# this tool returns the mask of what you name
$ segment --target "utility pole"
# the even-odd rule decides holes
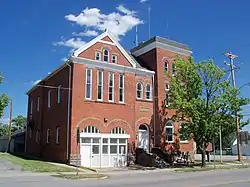
[[[12,122],[12,99],[10,99],[10,109],[9,124],[9,130],[8,145],[8,152],[10,152],[10,148],[11,136]]]
[[[230,61],[230,64],[226,63],[226,65],[230,66],[231,73],[232,77],[232,83],[234,88],[236,88],[235,73],[235,68],[233,60],[238,57],[235,55],[231,53],[233,52],[227,52],[223,54],[228,57]],[[239,122],[238,118],[237,111],[235,111],[235,117],[236,131],[237,145],[238,161],[241,161],[241,155],[240,144],[239,127]],[[237,95],[234,96],[237,97]]]
[[[220,148],[220,161],[222,164],[222,135],[221,130],[221,126],[220,124],[219,134]]]

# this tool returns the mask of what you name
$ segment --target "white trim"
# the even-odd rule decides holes
[[[61,89],[62,85],[60,85],[58,86],[57,95],[57,103],[60,104],[61,98]]]
[[[102,59],[102,55],[100,54],[103,54],[99,51],[95,51],[95,60],[98,60],[98,59],[96,59],[97,55],[98,53],[99,55],[100,60],[99,58],[100,62]]]
[[[106,31],[100,35],[89,42],[81,47],[73,53],[74,58],[75,57],[78,57],[80,53],[81,53],[93,45],[98,42],[105,37],[108,36],[111,40],[117,47],[121,52],[134,68],[136,67],[136,63],[134,61],[126,51],[116,40],[110,33],[107,32],[109,31]]]
[[[192,53],[192,51],[184,49],[170,45],[166,44],[165,44],[157,41],[153,42],[131,53],[137,57],[148,52],[152,50],[152,49],[159,48],[166,50],[182,55],[186,56],[190,56]]]
[[[145,89],[146,87],[145,92],[146,100],[151,101],[152,101],[152,85],[151,84],[146,84]],[[147,88],[148,85],[150,86],[150,90],[149,91],[150,95],[149,96],[149,100],[147,97],[147,91],[148,93]]]
[[[114,87],[115,83],[114,85],[115,78],[114,77],[114,72],[109,72],[108,75],[108,101],[110,102],[114,102],[114,91],[115,91]],[[110,94],[109,91],[110,88],[112,88],[112,100],[110,100],[109,95]],[[112,82],[112,86],[110,86],[110,78],[111,76],[113,81]]]
[[[48,102],[47,105],[49,109],[51,106],[51,90],[48,90]]]
[[[30,103],[30,113],[32,116],[33,112],[33,100],[31,100]]]
[[[117,64],[118,58],[119,57],[115,54],[112,54],[111,58],[112,56],[111,61],[111,63],[116,64]],[[115,57],[115,62],[113,62],[113,57]]]
[[[56,144],[59,144],[60,142],[60,127],[58,125],[56,128]]]
[[[90,100],[92,99],[92,69],[88,68],[86,68],[85,75],[86,73],[85,78],[85,99]],[[90,84],[89,82],[90,86],[90,97],[87,97],[87,77],[88,73],[87,73],[89,69],[90,73]]]
[[[124,95],[125,91],[124,92],[125,88],[124,81],[125,83],[124,78],[125,78],[124,74],[119,74],[119,88],[118,97],[119,103],[124,103],[125,97]],[[123,101],[120,101],[120,89],[122,89]],[[120,78],[122,75],[122,81],[123,87],[120,87]]]
[[[40,107],[40,97],[38,97],[37,100],[37,110],[39,113]]]
[[[109,49],[105,48],[104,48],[102,52],[103,54],[103,60],[104,62],[108,62],[109,64],[110,60],[110,53]],[[108,60],[107,58],[107,61],[104,60],[104,59],[107,55]],[[105,51],[109,52],[107,53],[109,54],[105,55]]]
[[[172,122],[168,121],[165,125],[165,137],[166,141],[165,139],[166,143],[174,143],[174,124]],[[166,138],[167,132],[166,133],[166,128],[172,129],[172,141],[168,141]],[[167,126],[167,125],[169,123],[173,126]]]
[[[154,71],[146,70],[148,69],[134,68],[117,64],[103,62],[103,61],[94,60],[80,57],[73,57],[72,55],[71,59],[73,62],[74,63],[80,64],[84,64],[88,66],[89,67],[96,67],[105,69],[109,69],[113,71],[126,72],[126,71],[128,72],[135,73],[139,75],[145,75],[147,74],[151,76],[152,75],[156,73]]]
[[[128,138],[129,140],[130,136],[129,134],[108,134],[104,133],[106,134],[102,133],[80,133],[80,137],[83,138],[81,137],[98,138]]]
[[[143,99],[143,84],[140,82],[139,81],[136,85],[136,99],[141,100]],[[141,97],[139,97],[137,96],[138,88],[138,84],[141,84]]]
[[[104,84],[104,78],[103,80],[104,76],[104,72],[102,70],[98,70],[97,73],[97,100],[99,101],[103,101],[103,91],[104,89],[103,90]],[[101,85],[101,99],[98,98],[99,85],[100,87]],[[99,84],[99,74],[101,71],[101,79],[102,81],[100,86]]]
[[[115,46],[115,43],[103,40],[99,40],[98,42],[111,45]]]

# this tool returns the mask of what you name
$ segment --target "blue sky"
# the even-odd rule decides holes
[[[72,51],[72,47],[75,48],[93,38],[97,33],[101,33],[105,26],[112,28],[114,33],[126,50],[134,47],[135,30],[134,26],[138,24],[139,36],[139,42],[148,39],[148,16],[147,12],[149,3],[151,7],[151,36],[157,35],[179,41],[188,44],[193,51],[193,55],[197,61],[213,57],[216,63],[221,67],[227,68],[223,62],[228,59],[222,54],[227,51],[231,51],[239,56],[235,61],[241,68],[236,72],[237,80],[237,85],[240,86],[250,81],[249,71],[250,67],[249,63],[250,39],[249,35],[250,31],[249,13],[250,1],[220,0],[222,1],[213,0],[207,1],[191,0],[187,1],[179,0],[174,1],[158,0],[154,0],[144,3],[140,3],[140,0],[108,0],[104,1],[96,0],[76,0],[72,1],[64,0],[45,0],[41,1],[27,0],[23,1],[15,0],[1,0],[0,5],[1,9],[0,14],[1,31],[0,34],[0,70],[3,74],[5,78],[5,82],[0,86],[0,93],[5,92],[13,99],[13,115],[15,116],[19,114],[26,115],[27,107],[27,100],[26,91],[30,89],[35,81],[41,79],[61,64],[63,63],[62,59],[68,56]],[[250,87],[244,87],[242,90],[242,95],[250,97]],[[3,119],[8,118],[8,108],[6,108]],[[118,18],[118,26],[114,27],[112,25],[116,20],[116,15]],[[246,113],[250,111],[250,107],[246,107]],[[85,10],[81,15],[78,14]]]

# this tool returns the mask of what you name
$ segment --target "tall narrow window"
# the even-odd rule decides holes
[[[176,74],[176,66],[173,62],[172,67],[172,73],[174,77]]]
[[[105,62],[109,62],[109,53],[108,49],[104,49],[103,55],[103,59]]]
[[[113,53],[112,58],[112,63],[117,63],[117,55],[114,55]]]
[[[90,69],[86,69],[86,82],[85,91],[86,89],[85,98],[87,99],[91,99],[92,95],[92,70]]]
[[[167,108],[170,104],[170,93],[169,92],[170,86],[171,85],[167,84],[165,86],[165,92],[166,96],[165,101],[165,105]]]
[[[102,101],[103,99],[103,71],[101,70],[99,70],[97,75],[98,77],[97,78],[98,82],[97,85],[98,83],[97,96],[97,100],[98,100]]]
[[[52,107],[51,106],[51,90],[49,90],[48,93],[48,108]]]
[[[148,84],[146,86],[146,100],[151,100],[152,99],[151,96],[151,86],[152,85]]]
[[[50,129],[47,129],[47,137],[46,142],[49,143],[50,143]]]
[[[114,73],[113,72],[109,72],[109,88],[108,86],[109,92],[109,101],[112,102],[114,101]]]
[[[119,101],[120,103],[124,103],[124,74],[120,74],[119,77]]]
[[[137,99],[142,99],[143,95],[142,97],[143,93],[143,87],[142,83],[137,83]]]
[[[165,74],[169,73],[168,72],[169,67],[169,63],[167,62],[165,62]]]
[[[101,60],[101,52],[95,52],[95,60]]]
[[[182,123],[180,126],[179,130],[180,136],[179,134],[180,142],[185,143],[189,142],[188,141],[188,138],[186,134],[183,132],[185,132],[186,124]]]
[[[56,127],[56,144],[59,144],[60,142],[60,127]]]
[[[57,95],[57,103],[59,104],[61,100],[61,85],[58,86]]]
[[[30,114],[33,114],[33,100],[31,100],[30,103]]]
[[[41,110],[40,109],[40,97],[38,97],[37,100],[37,111]]]
[[[170,143],[173,142],[174,142],[174,127],[172,123],[171,122],[167,122],[165,127],[166,129],[166,142]]]

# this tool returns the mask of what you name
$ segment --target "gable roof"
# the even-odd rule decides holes
[[[108,31],[107,29],[106,31],[92,40],[81,47],[73,53],[74,58],[75,57],[78,57],[78,55],[96,43],[101,41],[104,37],[108,36],[115,45],[121,52],[129,62],[132,66],[132,67],[136,68],[136,62],[134,60],[119,43]],[[105,41],[102,43],[106,42],[104,43],[110,43]]]

